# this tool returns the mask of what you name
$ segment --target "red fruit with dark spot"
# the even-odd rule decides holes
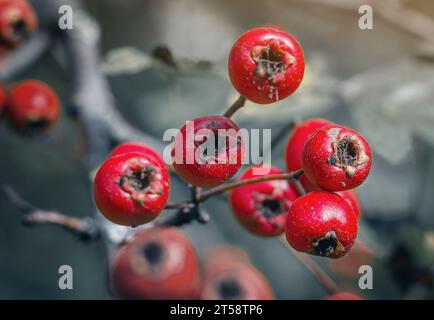
[[[131,240],[129,240],[116,251],[111,263],[111,285],[115,294],[121,298],[128,299],[172,299],[176,300],[197,298],[200,288],[200,274],[197,255],[189,238],[181,231],[173,227],[154,227],[136,232]]]
[[[153,156],[137,153],[128,153],[109,158],[99,169],[95,177],[94,184],[94,198],[99,209],[104,216],[113,222],[121,225],[134,226],[140,225],[149,222],[157,217],[164,208],[169,196],[169,178],[167,169],[164,163]]]
[[[310,181],[325,190],[334,191],[339,191],[352,189],[358,186],[365,181],[369,174],[372,162],[372,157],[370,147],[364,137],[354,130],[338,125],[329,125],[321,128],[314,132],[306,142],[303,151],[302,157],[304,173]]]
[[[27,1],[23,0],[2,0],[0,3],[0,46],[8,49],[12,49],[18,46],[33,32],[38,28],[38,22],[35,13]]]
[[[110,157],[112,157],[128,153],[137,153],[144,154],[150,156],[156,157],[156,158],[161,160],[162,158],[159,153],[149,146],[143,143],[137,142],[126,142],[120,144],[113,149],[109,156]]]
[[[189,183],[196,186],[209,188],[216,186],[230,179],[239,169],[242,164],[244,156],[244,146],[242,134],[237,125],[231,120],[226,117],[217,115],[211,115],[197,118],[186,123],[180,130],[174,141],[172,151],[173,167],[177,174]]]
[[[5,107],[6,101],[6,91],[3,85],[0,84],[0,116],[1,116]]]
[[[26,131],[44,130],[54,125],[57,121],[59,117],[61,108],[59,99],[52,87],[42,81],[34,80],[25,80],[27,81],[22,81],[10,88],[7,99],[6,106],[7,116],[12,125],[19,129]]]
[[[328,296],[324,299],[327,300],[364,300],[363,298],[358,295],[352,293],[346,292],[340,292]]]
[[[230,194],[230,203],[235,216],[244,227],[253,233],[262,236],[276,236],[283,233],[287,214],[293,202],[298,196],[297,190],[291,183],[285,180],[275,180],[251,184],[234,189]],[[239,181],[271,175],[279,174],[283,173],[279,169],[267,166],[255,166],[246,170],[239,179]],[[254,170],[262,170],[257,172]]]
[[[285,98],[292,94],[299,86],[303,78],[305,66],[303,53],[301,47],[293,37],[282,30],[274,27],[260,27],[248,31],[241,35],[234,45],[229,56],[228,66],[229,76],[234,86],[241,95],[254,102],[260,104],[269,104]]]
[[[297,125],[292,132],[289,138],[286,148],[286,165],[289,172],[296,171],[303,168],[302,158],[302,154],[304,146],[309,137],[318,129],[327,125],[332,125],[333,123],[325,119],[317,118],[313,118],[305,121]],[[300,181],[306,191],[312,191],[320,188],[311,182],[303,175],[300,177]]]
[[[357,236],[357,218],[353,210],[344,199],[336,194],[329,192],[314,191],[295,200],[288,213],[285,232],[288,243],[296,250],[314,255],[318,255],[333,258],[338,258],[344,256],[351,248]]]
[[[361,212],[361,207],[355,190],[347,190],[343,191],[339,191],[335,193],[337,194],[343,198],[352,208],[358,219],[360,218]]]
[[[238,250],[220,251],[211,256],[209,254],[204,264],[204,275],[203,284],[200,297],[203,300],[271,300],[275,298],[271,286],[262,274],[250,264],[243,254],[240,259]]]

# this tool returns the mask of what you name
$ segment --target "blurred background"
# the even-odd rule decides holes
[[[307,71],[300,89],[291,97],[273,105],[259,106],[251,103],[234,117],[240,127],[280,129],[292,120],[321,117],[355,128],[367,138],[375,152],[372,173],[358,192],[363,210],[358,242],[350,256],[336,262],[314,258],[336,281],[342,289],[360,294],[368,299],[434,299],[434,148],[434,32],[434,3],[430,0],[387,1],[287,0],[176,0],[88,0],[83,3],[101,27],[101,67],[108,80],[120,111],[133,124],[160,139],[167,128],[178,128],[187,120],[201,115],[221,113],[237,96],[227,76],[226,63],[231,46],[240,34],[249,28],[269,24],[281,26],[296,37],[303,47],[307,62]],[[38,207],[52,209],[79,217],[93,215],[92,198],[87,172],[83,164],[84,138],[76,122],[68,116],[71,75],[59,66],[59,51],[54,47],[41,60],[12,80],[34,78],[49,82],[60,95],[64,107],[60,123],[47,134],[31,137],[18,136],[3,121],[0,125],[0,182],[8,183]],[[20,223],[20,212],[8,202],[0,197],[0,299],[108,299],[106,257],[103,244],[99,242],[85,244],[56,227],[23,228]],[[194,223],[183,228],[191,237],[200,255],[211,245],[228,243],[245,249],[255,266],[267,277],[279,299],[322,299],[327,293],[277,239],[262,239],[252,235],[240,226],[231,213],[225,197],[210,200],[205,206],[213,217],[207,226]],[[167,46],[184,67],[175,70],[151,62],[151,53],[158,46]],[[362,264],[373,265],[374,290],[358,290],[358,267]],[[374,30],[361,30],[358,25],[360,4],[372,3],[374,8]],[[70,264],[74,271],[74,290],[58,290],[59,265]],[[185,184],[173,178],[171,200],[184,200],[190,192]],[[272,152],[272,163],[283,169],[286,138]],[[395,11],[397,3],[406,10]],[[42,5],[33,0],[36,11]],[[202,61],[199,68],[194,62]]]

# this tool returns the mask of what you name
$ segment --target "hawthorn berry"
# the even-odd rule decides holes
[[[331,125],[320,128],[313,133],[306,142],[302,154],[302,159],[304,172],[309,180],[324,190],[337,191],[352,189],[358,186],[365,181],[369,174],[372,162],[372,157],[370,147],[364,137],[354,130],[338,125]]]
[[[44,130],[54,125],[57,121],[59,117],[61,108],[59,99],[55,91],[47,84],[38,80],[26,80],[18,83],[11,87],[9,91],[6,103],[6,114],[8,119],[13,126],[21,130],[27,131],[36,130]]]
[[[346,292],[339,292],[334,294],[333,294],[326,297],[325,300],[364,300],[363,298],[358,295],[352,293]]]
[[[299,86],[303,78],[305,66],[303,53],[301,47],[293,37],[282,30],[274,27],[262,27],[251,29],[240,36],[233,46],[229,57],[228,66],[229,76],[234,86],[241,95],[254,102],[260,104],[269,104],[285,98],[292,94]]]
[[[151,156],[156,157],[156,158],[161,160],[162,162],[162,158],[159,153],[149,146],[143,143],[139,142],[126,142],[120,144],[113,149],[108,158],[128,153],[140,153]]]
[[[38,21],[35,12],[26,0],[0,0],[0,47],[4,47],[10,49],[16,48],[18,46],[33,32],[38,28]]]
[[[132,153],[127,153],[112,157],[105,161],[98,171],[95,177],[93,190],[95,202],[103,215],[112,222],[122,225],[131,226],[135,226],[147,223],[156,218],[164,208],[169,196],[169,177],[167,169],[163,161],[158,159],[153,156],[148,154]]]
[[[244,158],[244,146],[242,134],[239,128],[233,121],[226,117],[218,115],[210,115],[197,118],[187,122],[179,131],[172,146],[172,153],[173,167],[177,174],[190,184],[200,187],[214,187],[230,179],[239,169]]]
[[[311,254],[323,256],[331,258],[338,258],[344,256],[351,248],[357,236],[357,218],[353,210],[344,199],[335,193],[319,191],[313,191],[295,200],[288,212],[285,231],[288,242],[295,250]]]
[[[360,218],[361,210],[360,202],[359,201],[355,190],[345,190],[343,191],[339,191],[335,193],[337,194],[343,198],[351,207],[356,215],[357,218]]]
[[[5,107],[6,101],[6,91],[3,85],[1,83],[0,85],[0,116],[1,116]]]
[[[121,298],[128,299],[192,299],[198,296],[200,288],[200,275],[197,255],[189,238],[179,229],[172,227],[153,227],[135,233],[133,237],[118,249],[111,262],[111,286],[115,294]]]
[[[296,188],[287,180],[274,180],[242,186],[232,190],[229,196],[230,202],[234,215],[243,226],[250,231],[255,234],[263,236],[276,236],[283,233],[286,219],[287,213],[292,203],[298,196]],[[278,169],[273,167],[263,166],[260,172],[255,172],[255,169],[260,169],[257,165],[246,170],[239,179],[239,181],[246,180],[263,176],[279,174],[283,172]]]
[[[271,300],[275,298],[273,291],[270,285],[263,275],[246,260],[243,254],[240,259],[238,250],[231,250],[223,249],[206,258],[203,267],[204,271],[203,284],[200,297],[203,300]]]
[[[296,125],[289,138],[286,148],[286,165],[289,172],[296,171],[303,168],[302,159],[302,154],[305,143],[310,136],[314,132],[318,129],[324,126],[328,125],[332,125],[333,123],[325,119],[317,118],[313,118],[305,121],[297,125]],[[300,181],[306,191],[312,191],[318,189],[320,189],[311,182],[303,175],[300,177]]]

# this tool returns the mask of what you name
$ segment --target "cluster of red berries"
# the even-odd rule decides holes
[[[275,236],[285,233],[288,243],[298,251],[334,258],[342,257],[350,250],[356,238],[360,208],[354,189],[366,180],[370,170],[372,155],[368,144],[362,136],[353,130],[322,119],[312,119],[296,126],[288,142],[286,153],[287,169],[291,172],[304,170],[298,180],[266,179],[262,182],[246,183],[230,191],[230,203],[235,216],[246,229],[260,236]],[[182,232],[172,227],[154,227],[138,233],[119,249],[113,261],[112,274],[114,292],[123,297],[134,298],[186,298],[199,297],[207,299],[273,298],[273,294],[267,282],[253,267],[235,255],[221,254],[219,259],[210,259],[206,264],[201,282],[198,276],[198,261],[192,245]],[[160,154],[144,144],[129,142],[116,147],[96,173],[93,192],[96,204],[106,218],[120,225],[135,226],[153,221],[164,209],[168,200],[170,186],[168,169]],[[277,28],[266,27],[251,30],[242,35],[233,46],[229,59],[229,76],[235,88],[247,99],[260,104],[268,104],[284,98],[293,93],[301,83],[304,72],[304,57],[300,47],[294,38]],[[238,172],[244,159],[244,140],[239,127],[227,116],[211,115],[193,119],[180,129],[172,145],[173,170],[191,185],[204,188],[215,187],[227,181]],[[276,167],[262,166],[262,170],[252,167],[246,170],[237,180],[246,181],[264,176],[283,175]],[[213,136],[219,138],[212,143],[212,152],[202,146]],[[295,183],[300,183],[308,193],[303,195]],[[225,131],[223,148],[220,143],[221,129]]]
[[[237,188],[231,192],[230,201],[235,216],[249,231],[262,236],[275,236],[285,232],[287,240],[292,247],[299,251],[334,258],[338,258],[346,254],[351,248],[356,238],[360,205],[353,189],[361,184],[367,177],[370,171],[372,155],[368,143],[360,134],[348,128],[334,124],[324,119],[311,119],[295,127],[288,141],[286,152],[287,169],[293,171],[303,169],[304,173],[300,181],[308,193],[304,195],[299,194],[290,181],[266,181]],[[253,177],[253,166],[240,177],[241,181]],[[275,168],[270,168],[268,175],[273,175],[282,172]]]
[[[0,52],[7,51],[17,47],[33,32],[38,28],[38,21],[35,12],[29,4],[27,0],[0,0]]]
[[[146,146],[142,146],[144,150],[133,150],[129,148],[120,155],[115,151],[98,171],[94,183],[94,194],[96,203],[101,212],[110,220],[118,224],[134,226],[148,222],[156,218],[163,209],[168,198],[169,186],[167,170],[160,156]],[[242,35],[234,45],[229,58],[229,74],[234,85],[246,99],[261,103],[270,103],[286,97],[296,90],[302,80],[304,71],[304,60],[301,48],[293,37],[276,28],[266,27],[251,30]],[[226,116],[210,115],[197,118],[187,122],[179,131],[172,146],[173,168],[179,176],[192,185],[207,188],[218,186],[234,176],[241,166],[244,158],[244,142],[238,126]],[[212,136],[217,138],[212,145],[212,152],[202,147]],[[220,143],[221,130],[225,132],[224,143]],[[189,135],[190,130],[193,137],[191,142]],[[200,153],[202,161],[195,156]],[[251,84],[247,88],[242,84]],[[124,151],[125,145],[120,147]]]
[[[13,85],[7,89],[0,84],[0,116],[3,113],[13,127],[23,132],[38,131],[44,130],[53,126],[57,121],[59,117],[61,109],[60,101],[56,93],[50,85],[38,80],[25,80]]]
[[[179,229],[172,227],[153,227],[142,231],[137,232],[118,249],[111,262],[111,286],[114,293],[121,298],[132,299],[187,299],[224,300],[273,299],[274,297],[271,287],[262,274],[251,265],[243,251],[230,247],[221,247],[211,250],[207,255],[201,268],[196,252],[189,238]]]

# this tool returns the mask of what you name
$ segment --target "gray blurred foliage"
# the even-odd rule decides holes
[[[238,35],[248,28],[265,24],[278,24],[294,34],[303,46],[307,60],[307,72],[301,88],[291,97],[274,105],[260,106],[250,104],[234,118],[243,127],[278,129],[294,119],[319,116],[353,127],[368,137],[375,152],[371,176],[359,192],[363,208],[360,236],[374,252],[374,291],[359,293],[369,298],[432,297],[432,290],[412,288],[404,295],[387,262],[397,244],[408,243],[407,226],[420,236],[411,238],[418,243],[434,224],[433,199],[434,186],[433,133],[433,63],[415,61],[421,40],[376,18],[374,31],[362,31],[357,27],[358,13],[307,4],[302,1],[266,0],[218,1],[183,0],[179,1],[159,0],[89,0],[85,3],[101,25],[103,36],[101,66],[108,76],[119,107],[129,121],[160,138],[166,128],[179,127],[184,121],[201,115],[221,113],[237,96],[226,75],[226,60],[231,45]],[[106,281],[106,264],[103,246],[99,243],[84,245],[60,230],[47,227],[27,229],[20,226],[17,210],[0,198],[0,298],[109,298]],[[82,161],[83,145],[79,128],[64,112],[59,125],[48,134],[37,138],[21,138],[2,123],[0,127],[0,181],[9,183],[35,204],[44,208],[54,208],[72,216],[92,215],[92,199]],[[254,263],[269,279],[278,297],[285,299],[322,299],[326,293],[323,289],[278,240],[262,239],[251,235],[239,226],[231,214],[225,197],[209,200],[206,206],[213,217],[208,226],[193,224],[186,227],[201,255],[210,245],[228,243],[245,248]],[[52,84],[60,94],[65,107],[69,102],[69,75],[56,66],[55,58],[48,56],[18,78],[39,78]],[[201,72],[191,71],[188,67],[176,72],[153,62],[150,53],[156,45],[167,45],[175,56],[186,61],[205,60],[214,62],[212,68]],[[57,288],[57,267],[69,263],[75,270],[75,286],[73,291],[62,291]],[[188,197],[188,191],[184,183],[173,177],[172,200],[182,200]],[[284,140],[272,152],[273,164],[284,168]],[[430,0],[413,0],[410,5],[434,16]],[[315,258],[329,272],[326,260]],[[348,284],[357,292],[357,278]]]

